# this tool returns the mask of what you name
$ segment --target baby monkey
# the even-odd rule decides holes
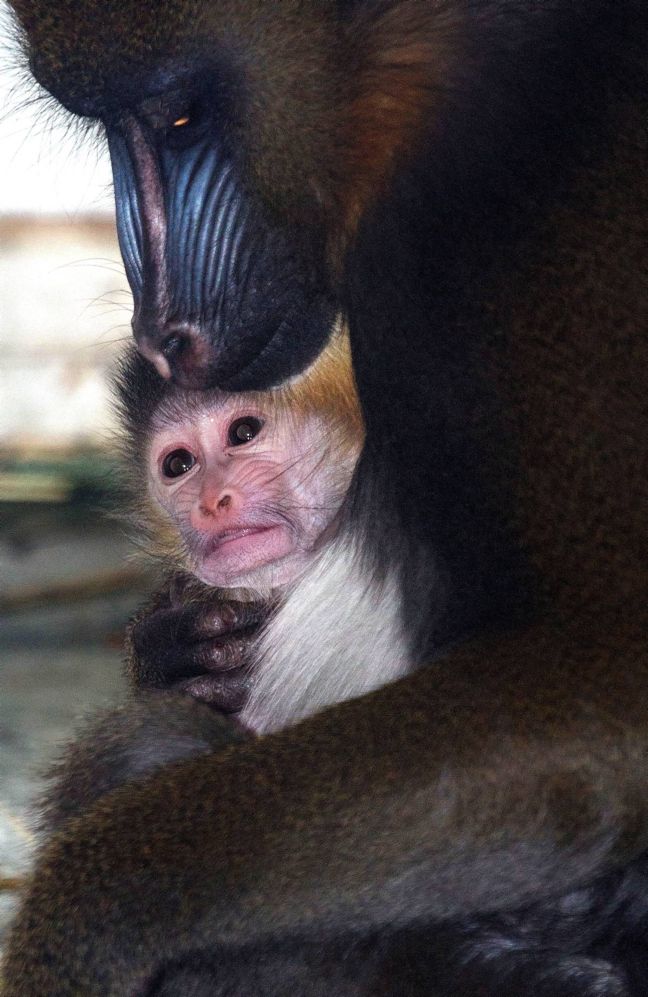
[[[231,394],[220,390],[191,392],[154,382],[136,356],[123,365],[117,383],[126,434],[126,455],[131,474],[131,505],[138,528],[148,537],[149,547],[172,573],[149,606],[140,614],[130,629],[130,668],[137,687],[173,687],[228,713],[236,713],[247,728],[260,731],[281,726],[340,698],[358,694],[372,685],[340,687],[344,676],[335,677],[330,691],[322,654],[311,656],[308,676],[304,676],[304,656],[295,676],[288,665],[271,667],[279,648],[286,648],[286,634],[304,634],[295,617],[295,608],[303,616],[328,570],[326,554],[339,531],[342,509],[363,443],[363,424],[353,377],[348,336],[339,330],[311,369],[292,384],[273,391]],[[372,684],[381,684],[392,676],[391,668]],[[324,645],[329,634],[318,635]],[[145,467],[146,485],[140,478]]]

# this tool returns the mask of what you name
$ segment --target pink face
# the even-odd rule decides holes
[[[186,551],[189,569],[205,583],[220,587],[252,587],[263,591],[286,585],[299,576],[326,535],[337,514],[349,484],[358,453],[339,455],[329,451],[332,435],[324,420],[311,416],[299,420],[263,407],[263,395],[233,395],[207,401],[197,409],[189,406],[186,418],[161,416],[153,430],[149,456],[150,494],[175,524]]]

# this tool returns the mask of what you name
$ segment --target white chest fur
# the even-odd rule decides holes
[[[372,577],[354,551],[348,537],[340,537],[329,544],[307,572],[291,590],[259,640],[257,664],[250,699],[241,716],[243,723],[259,733],[281,729],[334,703],[360,696],[407,673],[411,667],[400,615],[399,589],[395,577],[388,576],[380,581]]]

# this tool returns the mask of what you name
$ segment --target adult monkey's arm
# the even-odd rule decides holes
[[[327,933],[404,925],[509,906],[587,881],[636,849],[639,840],[622,829],[644,782],[648,760],[645,748],[646,710],[632,646],[622,661],[632,678],[618,681],[614,700],[565,694],[564,681],[581,668],[593,679],[608,664],[608,638],[573,653],[537,629],[523,639],[464,649],[438,677],[429,670],[272,737],[236,747],[223,754],[175,764],[156,777],[115,792],[46,847],[12,935],[5,967],[8,996],[129,993],[153,975],[156,967],[200,946],[210,949],[293,936],[324,938]],[[543,682],[523,677],[516,658],[521,651],[546,675]],[[635,770],[637,785],[628,784],[627,770]],[[611,724],[612,708],[618,708],[618,725]],[[547,657],[564,664],[547,668]]]

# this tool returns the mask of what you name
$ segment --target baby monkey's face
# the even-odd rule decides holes
[[[186,558],[186,567],[205,583],[220,587],[249,587],[264,591],[284,586],[297,578],[307,566],[313,554],[334,529],[334,523],[347,490],[361,446],[349,443],[331,421],[316,415],[299,416],[265,401],[269,396],[248,394],[208,398],[185,405],[186,417],[179,397],[155,418],[149,452],[149,484],[151,496],[175,526]]]

